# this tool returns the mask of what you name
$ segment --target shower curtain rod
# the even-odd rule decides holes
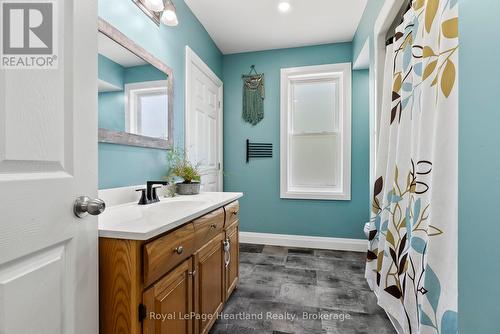
[[[404,15],[411,9],[412,5],[412,1],[410,0],[408,4],[402,14],[400,14],[401,16],[400,23],[403,23],[404,21]],[[394,39],[395,36],[393,35],[387,39],[385,45],[387,46],[393,43]],[[397,17],[396,18],[397,20]]]

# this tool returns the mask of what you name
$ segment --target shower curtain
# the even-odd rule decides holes
[[[378,144],[375,182],[373,186],[372,210],[366,268],[366,277],[372,290],[376,293],[379,305],[384,308],[399,333],[457,333],[457,293],[458,129],[458,0],[414,0],[411,9],[405,14],[403,23],[397,28],[393,45],[389,47],[385,71],[389,82],[385,82]]]

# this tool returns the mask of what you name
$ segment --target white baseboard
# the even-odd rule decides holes
[[[245,232],[240,232],[240,243],[262,244],[278,246],[307,248],[322,249],[346,251],[365,252],[367,251],[368,244],[367,240],[363,239],[334,238],[326,237],[304,236],[263,233]]]

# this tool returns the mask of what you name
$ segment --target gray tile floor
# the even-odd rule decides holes
[[[348,334],[367,333],[374,334],[395,333],[385,313],[377,304],[374,294],[370,290],[364,278],[364,253],[288,248],[271,246],[240,244],[240,281],[238,289],[234,292],[212,330],[210,334],[285,334],[289,333],[300,334]]]

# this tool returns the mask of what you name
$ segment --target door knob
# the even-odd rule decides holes
[[[82,218],[88,214],[93,215],[98,215],[104,212],[106,206],[104,201],[100,199],[92,199],[86,196],[80,196],[75,200],[73,209],[74,213],[77,217]]]

